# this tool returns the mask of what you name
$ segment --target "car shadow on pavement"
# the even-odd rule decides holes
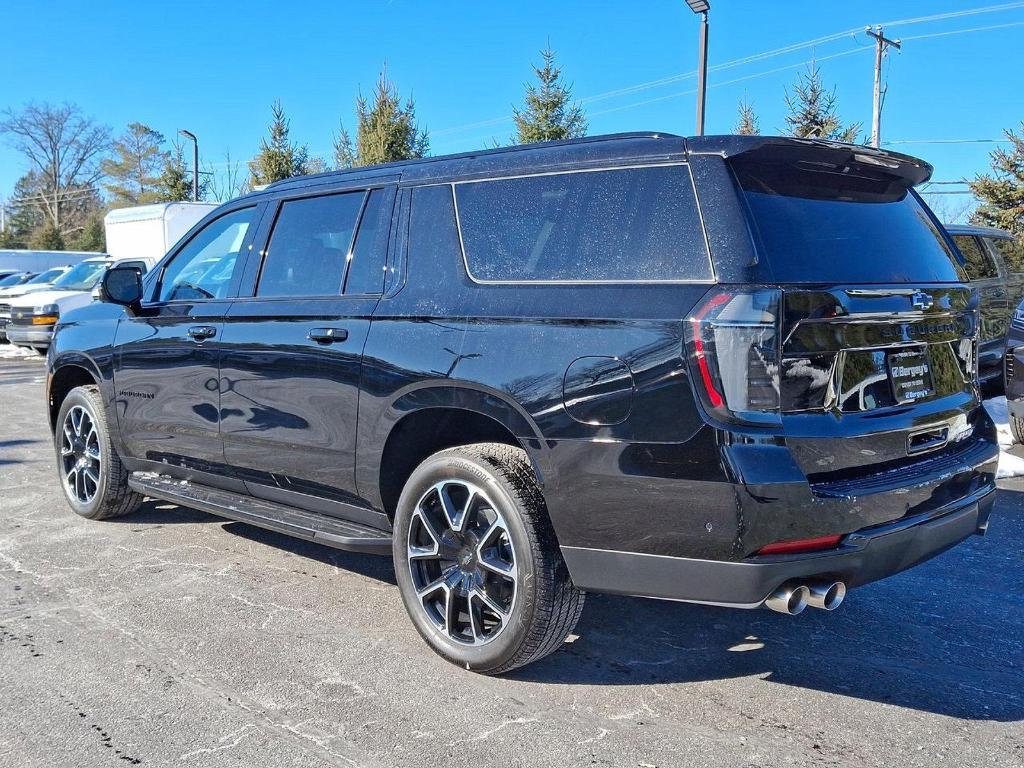
[[[232,535],[313,560],[344,570],[363,575],[391,585],[396,584],[391,558],[348,552],[307,541],[244,523],[233,521],[200,511],[168,502],[148,499],[135,513],[114,519],[109,522],[151,526],[197,523],[220,524],[222,530]]]
[[[798,617],[779,616],[766,610],[745,611],[604,595],[588,595],[583,617],[562,651],[512,674],[517,679],[562,684],[639,685],[687,683],[756,676],[767,682],[900,706],[965,719],[1016,721],[1024,719],[1024,676],[1021,671],[1020,620],[1008,619],[1005,625],[989,616],[983,627],[943,606],[917,606],[933,615],[910,621],[899,603],[898,591],[869,586],[851,593],[848,604],[832,615],[810,609]]]
[[[312,560],[337,568],[377,580],[392,585],[396,584],[391,558],[377,555],[348,552],[243,523],[239,522],[226,522],[222,529],[231,534]]]
[[[9,451],[14,448],[18,448],[36,443],[43,442],[39,439],[9,439],[5,440],[0,440],[0,466],[23,463],[23,460],[10,458]]]

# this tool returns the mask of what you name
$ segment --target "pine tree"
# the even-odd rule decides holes
[[[334,170],[343,170],[351,168],[356,164],[355,152],[350,134],[349,134],[343,123],[339,127],[339,133],[334,139],[333,143],[334,165]]]
[[[102,211],[95,211],[88,219],[82,231],[72,243],[72,248],[76,250],[102,253],[106,251],[106,245],[104,221],[104,215]]]
[[[992,174],[978,174],[970,184],[970,189],[982,202],[971,218],[975,222],[1008,230],[1019,237],[1024,237],[1024,120],[1019,135],[1009,128],[1003,132],[1012,145],[1010,150],[999,148],[991,152]]]
[[[33,233],[41,227],[46,217],[43,200],[47,191],[43,178],[35,170],[30,170],[15,183],[12,197],[9,201],[6,219],[6,247],[27,248]]]
[[[362,166],[424,157],[429,148],[429,138],[426,131],[419,128],[415,119],[415,106],[411,97],[402,105],[397,87],[387,77],[385,68],[381,73],[375,87],[372,108],[361,94],[356,101],[358,123],[354,164]],[[334,158],[338,161],[338,148],[336,144]]]
[[[760,135],[759,122],[750,104],[744,101],[740,101],[738,108],[738,120],[734,132],[739,135]]]
[[[52,221],[47,221],[38,229],[33,234],[30,240],[29,245],[32,250],[44,250],[61,251],[66,249],[65,241],[59,229],[54,225]]]
[[[517,131],[513,141],[521,144],[526,143],[561,140],[582,137],[587,133],[587,122],[581,105],[577,102],[571,104],[571,86],[562,82],[561,69],[555,65],[555,52],[548,46],[541,53],[544,65],[533,68],[539,84],[526,84],[525,104],[522,109],[514,108],[514,115]]]
[[[269,127],[269,139],[261,139],[260,149],[256,156],[249,163],[252,186],[263,185],[295,176],[303,175],[306,171],[307,148],[290,141],[290,123],[279,100],[272,103],[272,121]]]
[[[165,139],[161,133],[141,123],[135,122],[129,124],[125,133],[112,144],[113,155],[104,159],[99,166],[107,180],[104,185],[115,206],[137,205],[152,202],[156,199],[156,188],[160,172],[167,159],[167,153],[161,149]]]
[[[162,171],[155,186],[154,200],[158,202],[171,202],[192,200],[193,190],[191,179],[191,173],[187,169],[182,146],[176,143],[171,152],[167,153]],[[203,197],[201,188],[201,198]]]
[[[785,98],[790,113],[785,117],[790,135],[803,138],[816,138],[856,143],[862,125],[856,123],[844,127],[837,111],[835,88],[828,92],[823,85],[820,71],[816,64],[811,63],[805,72],[801,73],[793,87],[793,95],[786,91]]]

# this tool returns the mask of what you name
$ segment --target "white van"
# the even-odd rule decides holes
[[[172,202],[115,209],[106,214],[104,221],[108,254],[115,258],[143,259],[155,263],[195,224],[218,205],[213,203],[189,202]]]

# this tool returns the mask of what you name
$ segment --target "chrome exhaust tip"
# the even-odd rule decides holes
[[[794,584],[784,584],[773,592],[765,601],[764,605],[771,610],[788,615],[797,615],[807,607],[810,591],[807,586]]]
[[[810,582],[807,586],[809,594],[807,600],[809,606],[827,611],[832,611],[839,607],[845,599],[847,589],[844,583],[840,581],[820,581],[818,582]]]

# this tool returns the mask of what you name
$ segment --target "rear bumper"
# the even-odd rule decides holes
[[[984,533],[995,497],[994,486],[988,485],[972,495],[944,508],[849,534],[835,550],[797,555],[751,557],[741,561],[718,561],[574,547],[562,547],[562,552],[577,587],[589,591],[659,598],[745,608],[759,607],[772,592],[787,581],[825,578],[843,581],[849,587],[856,587],[905,570],[941,553],[972,535]]]

